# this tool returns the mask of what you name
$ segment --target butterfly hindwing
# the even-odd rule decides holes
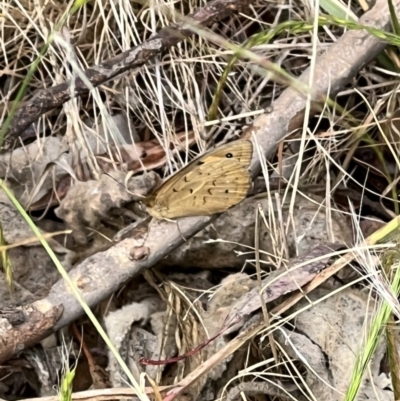
[[[248,171],[243,168],[239,163],[233,162],[229,162],[229,170],[225,170],[221,162],[210,163],[209,167],[213,169],[213,174],[206,179],[190,181],[180,190],[169,192],[164,201],[164,205],[168,210],[169,218],[174,218],[184,212],[185,216],[202,215],[209,215],[224,211],[243,200],[246,196],[251,184],[251,177]]]
[[[241,140],[220,147],[205,154],[194,160],[169,179],[152,195],[145,202],[148,207],[149,214],[157,218],[166,218],[170,219],[184,216],[209,215],[224,211],[243,200],[246,196],[251,184],[251,177],[248,171],[252,156],[252,145],[250,141]]]

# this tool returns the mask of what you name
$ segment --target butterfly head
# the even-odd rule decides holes
[[[148,195],[141,203],[141,206],[142,210],[146,211],[149,215],[159,220],[161,220],[165,219],[165,217],[164,213],[166,213],[167,209],[164,205],[164,207],[157,202],[157,198],[156,194],[150,194],[152,195]]]

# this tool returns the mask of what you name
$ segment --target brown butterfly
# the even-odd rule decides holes
[[[251,186],[252,180],[248,169],[252,160],[253,144],[247,140],[240,140],[222,146],[210,151],[194,160],[167,180],[155,193],[148,196],[144,201],[149,214],[157,219],[172,219],[180,217],[206,215],[223,212],[240,202],[245,198]]]

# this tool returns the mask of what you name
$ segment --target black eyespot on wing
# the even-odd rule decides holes
[[[232,158],[233,156],[233,154],[232,153],[228,153],[224,156],[227,158]]]
[[[193,193],[193,189],[189,189],[191,195]]]
[[[144,150],[143,150],[140,156],[141,159],[143,159],[147,157],[147,152]]]
[[[197,165],[202,165],[206,162],[200,161],[199,161],[198,160]]]
[[[187,177],[188,176],[184,176],[184,181],[187,182],[188,182]]]
[[[227,190],[226,188],[225,193],[228,194],[229,192],[228,188]]]
[[[173,189],[173,193],[174,191],[175,193],[179,191],[174,188]]]

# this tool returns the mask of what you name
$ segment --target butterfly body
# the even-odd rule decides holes
[[[251,176],[248,170],[251,162],[253,149],[251,141],[240,140],[217,148],[205,154],[194,160],[167,180],[154,194],[148,196],[144,201],[148,213],[157,219],[171,219],[190,216],[209,215],[222,212],[242,201],[246,196],[251,186]]]

